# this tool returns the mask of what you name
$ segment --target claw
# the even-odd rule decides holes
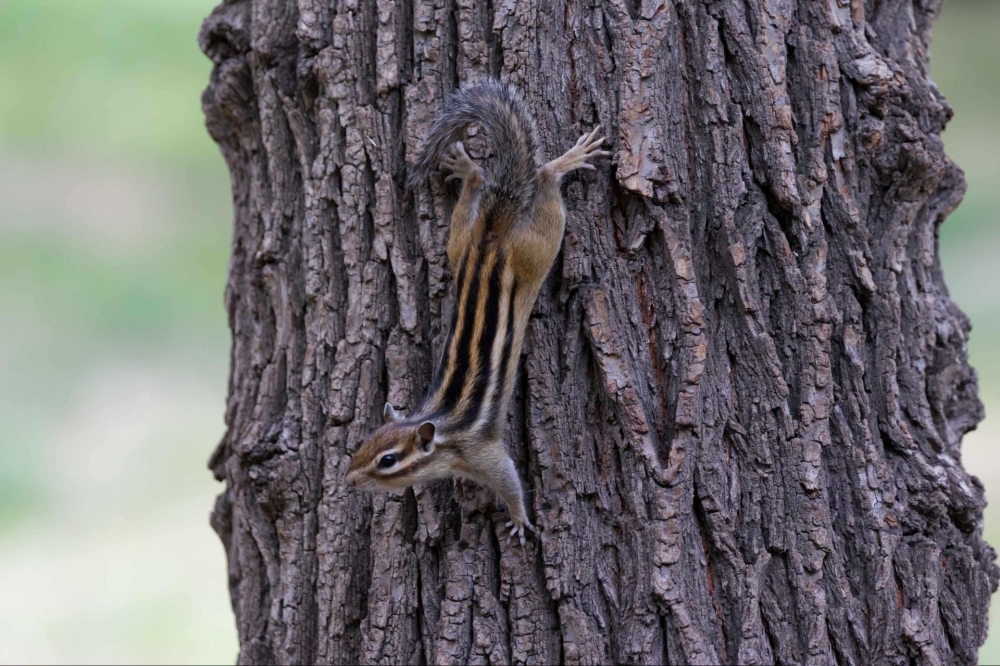
[[[525,544],[525,539],[524,530],[526,526],[532,531],[534,531],[534,527],[529,524],[531,523],[522,523],[516,524],[512,521],[508,521],[505,527],[510,530],[506,540],[506,544],[509,548],[513,539],[517,538],[522,548]]]
[[[584,135],[580,136],[574,147],[567,151],[560,157],[550,163],[555,173],[560,176],[577,169],[597,170],[589,161],[601,157],[611,156],[612,152],[602,149],[608,138],[603,135],[597,138],[602,126],[597,125]]]
[[[458,180],[465,181],[477,172],[478,168],[475,162],[469,157],[464,148],[464,145],[460,140],[451,146],[440,161],[439,170],[452,173],[444,178],[445,182],[449,182],[453,180]]]
[[[506,545],[510,547],[514,538],[518,538],[517,539],[523,548],[526,542],[525,533],[526,528],[530,533],[537,533],[537,529],[529,522],[515,523],[513,520],[506,523],[505,528],[509,528],[509,533],[506,540]]]
[[[594,136],[600,128],[600,125],[598,125],[589,132],[584,134],[579,137],[574,147],[580,147],[585,145],[591,142]]]

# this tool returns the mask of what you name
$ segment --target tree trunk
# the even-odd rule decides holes
[[[965,361],[969,322],[948,298],[937,253],[937,228],[962,197],[963,173],[944,155],[939,134],[952,112],[928,76],[928,47],[939,0],[663,0],[562,3],[545,0],[228,0],[205,21],[199,43],[216,65],[203,99],[207,123],[233,174],[235,224],[226,298],[233,340],[226,434],[209,464],[224,486],[211,519],[227,551],[242,663],[885,663],[973,663],[986,634],[988,603],[999,578],[993,550],[982,540],[983,485],[961,467],[960,440],[982,417],[974,372]],[[529,513],[540,531],[524,549],[498,541],[506,513],[474,483],[444,482],[395,494],[362,495],[342,484],[350,454],[380,422],[382,404],[417,407],[443,343],[453,300],[444,248],[452,196],[440,183],[408,191],[405,171],[447,94],[460,83],[488,73],[518,85],[537,117],[544,158],[554,158],[597,122],[606,128],[615,158],[566,184],[566,239],[529,326],[506,437],[528,489]]]

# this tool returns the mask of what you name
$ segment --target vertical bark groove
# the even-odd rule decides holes
[[[198,40],[215,65],[203,101],[207,124],[233,175],[234,231],[225,302],[233,335],[227,430],[209,465],[224,486],[211,519],[225,547],[243,663],[886,663],[974,663],[998,575],[994,552],[982,539],[983,486],[961,467],[960,438],[982,418],[974,371],[965,362],[969,322],[949,299],[937,254],[937,229],[962,198],[964,176],[944,154],[939,135],[952,112],[927,75],[931,25],[940,1],[666,0],[563,3],[517,0],[226,0],[207,18]],[[600,122],[615,153],[614,165],[569,180],[566,241],[530,322],[506,438],[528,489],[529,511],[542,532],[521,551],[498,540],[505,513],[474,484],[447,482],[374,498],[349,491],[341,483],[350,454],[378,422],[384,401],[410,410],[418,404],[443,343],[453,300],[444,249],[451,198],[440,182],[414,192],[405,189],[406,161],[418,149],[446,95],[459,83],[484,75],[499,76],[521,88],[538,121],[543,155],[552,157]],[[469,152],[488,161],[492,148],[473,136]]]

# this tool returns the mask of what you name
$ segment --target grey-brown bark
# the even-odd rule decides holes
[[[236,0],[223,3],[206,21],[199,41],[216,65],[203,101],[209,129],[233,173],[235,227],[226,299],[234,340],[226,434],[210,464],[225,487],[211,518],[226,547],[242,662],[519,663],[972,663],[985,636],[988,601],[998,577],[993,550],[982,540],[983,486],[960,465],[960,439],[983,415],[965,350],[969,324],[947,295],[937,254],[937,228],[962,197],[963,175],[944,155],[939,135],[951,111],[928,77],[928,43],[939,1],[682,0],[561,3],[544,0]],[[416,407],[444,338],[451,301],[444,249],[450,198],[444,189],[406,191],[405,171],[444,98],[458,83],[489,72],[519,85],[537,115],[545,157],[555,156],[597,122],[609,130],[615,165],[569,180],[567,239],[530,324],[507,439],[530,491],[530,510],[542,533],[524,550],[497,542],[505,514],[475,485],[442,483],[395,495],[362,496],[341,484],[349,454],[379,422],[382,403]]]

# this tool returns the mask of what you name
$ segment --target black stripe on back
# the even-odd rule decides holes
[[[475,382],[470,398],[465,410],[455,424],[455,428],[463,428],[473,423],[479,415],[489,382],[492,366],[492,349],[496,338],[501,304],[500,300],[502,289],[502,276],[505,264],[505,256],[503,252],[498,251],[487,285],[487,299],[485,305],[483,327],[478,346],[479,367],[477,376],[469,380]]]
[[[425,395],[425,402],[431,399],[434,394],[441,386],[448,363],[449,355],[458,321],[458,316],[461,304],[461,289],[467,268],[468,249],[461,260],[456,278],[455,299],[450,325],[444,346],[441,353],[440,359],[431,384]]]
[[[454,356],[454,368],[439,406],[441,412],[447,413],[452,410],[460,397],[468,372],[468,361],[478,301],[479,284],[482,261],[476,261],[463,314],[463,326],[457,350]],[[447,356],[442,360],[442,364],[446,364],[448,360]],[[465,273],[468,269],[463,265],[461,272]],[[460,300],[457,308],[461,307]],[[456,309],[456,323],[458,313]]]
[[[494,399],[491,406],[490,423],[496,423],[506,415],[499,413],[503,402],[502,398],[507,389],[506,382],[506,377],[511,355],[514,340],[515,310],[515,299],[517,291],[517,284],[516,279],[512,282],[509,299],[505,338],[499,369],[499,380]]]

